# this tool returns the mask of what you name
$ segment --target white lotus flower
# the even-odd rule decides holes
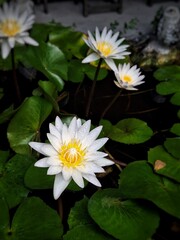
[[[29,145],[38,152],[46,156],[35,163],[35,166],[40,167],[48,167],[47,175],[55,175],[54,187],[53,194],[55,199],[58,199],[62,192],[63,192],[70,182],[73,179],[79,187],[84,188],[84,183],[83,178],[95,185],[100,187],[101,185],[96,177],[95,173],[100,173],[104,172],[103,166],[113,165],[113,162],[105,158],[107,154],[98,150],[107,142],[108,138],[104,138],[96,139],[102,130],[102,126],[97,127],[90,131],[91,121],[89,120],[82,124],[80,119],[74,117],[71,121],[69,125],[63,124],[59,117],[56,117],[55,121],[55,125],[50,123],[49,127],[50,133],[47,133],[47,136],[50,143],[29,142]]]
[[[124,38],[117,40],[119,35],[119,31],[113,35],[113,34],[112,30],[107,31],[107,27],[104,27],[104,28],[101,34],[100,33],[98,28],[96,27],[95,33],[95,37],[92,35],[90,31],[88,31],[88,38],[83,38],[86,43],[94,52],[92,53],[83,60],[82,63],[85,63],[92,62],[101,58],[103,58],[107,64],[111,69],[115,69],[115,64],[113,60],[114,59],[124,59],[125,55],[129,55],[131,53],[126,51],[126,50],[129,45],[125,45],[120,44],[124,41]]]
[[[117,81],[114,81],[114,82],[119,88],[123,88],[129,90],[137,90],[139,89],[135,88],[134,87],[139,85],[145,82],[141,80],[144,79],[145,76],[143,75],[141,75],[140,69],[135,65],[131,67],[129,63],[128,64],[124,63],[123,65],[121,64],[118,65],[118,68],[114,71]]]
[[[14,48],[16,42],[20,44],[24,44],[26,43],[31,45],[38,46],[38,43],[29,36],[28,30],[30,30],[35,20],[35,15],[31,12],[29,8],[26,8],[22,9],[23,4],[18,4],[13,2],[9,3],[9,4],[5,2],[0,10],[0,34],[1,54],[3,59],[7,58],[11,49]]]

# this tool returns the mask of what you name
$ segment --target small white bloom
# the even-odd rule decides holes
[[[47,136],[50,143],[29,142],[29,145],[38,152],[46,156],[35,163],[35,166],[40,167],[48,167],[47,175],[55,175],[54,188],[53,193],[55,199],[58,199],[62,192],[63,192],[70,182],[73,179],[79,187],[84,188],[84,183],[83,178],[97,186],[102,186],[96,177],[95,173],[100,173],[104,172],[103,166],[113,165],[113,162],[105,158],[107,154],[98,150],[107,142],[108,138],[104,138],[96,139],[102,130],[102,126],[97,127],[90,131],[91,121],[89,120],[82,124],[80,119],[74,117],[71,121],[69,125],[63,124],[59,117],[56,117],[55,121],[55,125],[50,123],[49,127],[50,133],[47,133]]]
[[[145,76],[143,75],[141,75],[140,69],[135,65],[131,67],[129,63],[128,64],[124,63],[123,65],[121,64],[119,64],[117,69],[114,71],[117,81],[114,81],[114,82],[119,88],[123,88],[129,90],[139,90],[136,88],[133,87],[141,84],[145,82],[141,80],[144,79]]]
[[[22,4],[11,2],[9,4],[5,2],[0,10],[0,36],[1,42],[0,40],[1,48],[1,54],[3,59],[7,58],[11,49],[15,46],[16,42],[20,44],[24,44],[26,43],[31,45],[38,46],[38,43],[29,36],[28,30],[30,30],[35,20],[35,16],[32,12],[30,8],[30,4],[28,8],[24,3],[24,8]]]
[[[92,35],[90,31],[88,31],[88,38],[83,38],[86,43],[94,52],[92,53],[83,60],[82,63],[86,63],[90,62],[103,58],[107,64],[111,69],[115,69],[115,64],[113,60],[114,59],[124,59],[125,55],[129,55],[131,53],[126,51],[126,50],[129,45],[121,44],[124,40],[124,38],[122,38],[118,40],[119,32],[113,34],[112,30],[107,31],[107,27],[104,27],[104,28],[101,34],[100,33],[98,28],[96,27],[95,33],[95,37]]]

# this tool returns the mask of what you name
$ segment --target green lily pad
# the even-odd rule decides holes
[[[52,175],[47,175],[47,168],[43,168],[35,167],[33,163],[28,169],[26,172],[24,179],[25,184],[28,188],[33,189],[52,189],[53,187],[54,180],[54,176]]]
[[[59,47],[65,54],[68,59],[71,59],[73,55],[74,56],[79,59],[82,59],[84,55],[85,51],[87,47],[84,42],[83,37],[84,34],[83,33],[78,31],[74,31],[71,27],[65,27],[61,25],[60,27],[60,24],[57,30],[51,32],[49,36],[49,42]]]
[[[6,164],[3,164],[3,168],[1,165],[0,178],[0,196],[5,198],[8,204],[9,208],[12,208],[19,204],[28,194],[30,190],[26,188],[24,184],[24,175],[26,171],[34,159],[34,158],[25,155],[21,155],[17,154],[9,160],[8,160]]]
[[[164,145],[168,152],[174,156],[176,158],[180,159],[180,138],[178,137],[176,138],[167,138],[165,142],[164,141]]]
[[[52,209],[48,206],[40,199],[35,197],[31,197],[26,199],[19,207],[15,213],[11,225],[11,229],[3,228],[0,225],[0,233],[3,233],[4,239],[11,240],[11,239],[16,240],[59,240],[63,233],[63,227],[61,223],[60,218],[55,210]]]
[[[137,144],[142,143],[150,139],[153,134],[153,131],[147,125],[147,123],[141,120],[133,118],[127,118],[129,119],[124,119],[120,121],[115,125],[113,126],[109,135],[107,136],[111,139],[115,141],[127,144]]]
[[[180,106],[180,66],[173,65],[175,66],[166,66],[159,69],[154,73],[154,77],[158,80],[163,82],[159,83],[156,87],[156,90],[159,94],[164,95],[175,94],[171,97],[170,101],[172,104]]]
[[[59,113],[59,108],[58,104],[56,100],[57,96],[58,96],[56,87],[52,82],[48,81],[44,81],[40,80],[38,83],[38,84],[40,87],[46,99],[51,102],[56,112]]]
[[[9,211],[8,206],[5,200],[6,199],[0,198],[0,239],[7,239],[5,238],[6,236],[5,232],[8,232],[9,226]]]
[[[88,200],[90,200],[86,197],[85,197],[79,201],[75,203],[75,205],[71,210],[68,217],[68,221],[69,229],[71,229],[78,226],[79,225],[93,224],[93,221],[89,215],[88,210]]]
[[[145,240],[153,234],[158,226],[159,222],[159,217],[157,213],[151,208],[146,207],[141,203],[140,205],[138,202],[131,200],[120,200],[120,194],[118,189],[106,189],[98,191],[91,197],[89,201],[88,208],[90,215],[97,224],[105,231],[114,237],[118,239],[125,240]]]
[[[178,92],[174,93],[175,94],[171,97],[170,102],[175,105],[178,106],[180,106],[180,90],[179,88]]]
[[[154,76],[157,80],[162,81],[173,80],[171,79],[179,80],[180,78],[180,66],[174,65],[170,66],[164,66],[160,68],[154,72]]]
[[[180,219],[180,184],[177,183],[165,177],[161,176],[153,172],[152,166],[145,161],[136,161],[130,164],[120,173],[119,189],[121,196],[126,199],[128,198],[133,199],[145,199],[150,201],[166,212]]]
[[[176,123],[171,127],[170,132],[171,132],[177,135],[178,136],[180,136],[180,123]]]
[[[69,231],[63,236],[63,240],[85,240],[83,239],[89,240],[93,240],[91,239],[98,240],[115,240],[114,238],[105,233],[95,225],[93,224],[88,224],[84,225],[80,225],[76,227],[75,227]]]
[[[163,146],[155,146],[157,147],[153,148],[148,151],[148,162],[152,164],[154,168],[154,169],[157,173],[170,178],[180,183],[180,159],[177,159],[175,158],[166,151]]]
[[[180,82],[179,80],[175,80],[173,79],[171,80],[165,81],[158,84],[157,83],[156,89],[157,93],[161,94],[162,95],[167,95],[172,94],[178,91],[180,91]]]
[[[10,121],[10,119],[14,114],[17,110],[14,110],[14,108],[12,104],[11,106],[4,110],[0,115],[0,124],[7,122],[9,119]]]
[[[8,139],[11,147],[16,153],[24,154],[28,154],[30,153],[30,149],[28,145],[29,141],[38,137],[41,125],[51,112],[52,110],[52,105],[46,100],[42,98],[33,96],[25,100],[18,111],[11,120],[8,127],[7,134]]]
[[[69,62],[68,73],[68,81],[74,82],[79,83],[77,82],[82,82],[84,78],[83,66],[81,62],[80,61],[80,60],[73,59]]]
[[[59,91],[63,90],[64,84],[64,83],[63,79],[67,79],[67,61],[63,53],[59,48],[54,45],[47,43],[41,42],[38,47],[30,46],[28,46],[26,52],[23,54],[21,54],[20,60],[22,63],[25,62],[29,65],[33,67],[37,70],[43,73],[49,80],[53,82]]]

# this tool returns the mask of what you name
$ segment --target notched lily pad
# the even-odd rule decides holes
[[[109,135],[107,136],[111,139],[115,141],[127,144],[137,144],[142,143],[150,139],[153,134],[153,132],[150,127],[148,127],[147,123],[141,120],[134,118],[127,118],[129,119],[124,119],[120,121],[115,125],[111,128],[111,131]]]

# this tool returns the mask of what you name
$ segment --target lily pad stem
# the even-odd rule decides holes
[[[96,83],[100,69],[101,63],[102,65],[102,60],[104,59],[100,58],[98,65],[96,69],[95,75],[91,89],[88,100],[86,108],[86,112],[85,114],[86,118],[88,118],[90,109],[92,102],[92,100],[94,95]]]

